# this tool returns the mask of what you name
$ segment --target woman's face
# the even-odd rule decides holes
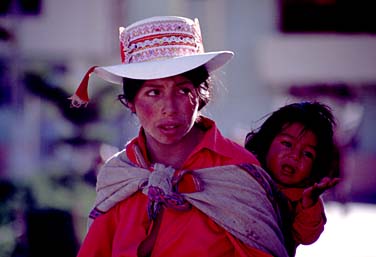
[[[162,144],[174,144],[179,143],[186,134],[189,133],[194,124],[198,114],[199,98],[196,90],[190,80],[180,75],[170,77],[145,81],[135,98],[133,102],[128,105],[132,112],[136,113],[141,125],[144,129],[147,141]]]
[[[294,123],[282,129],[282,130],[273,140],[266,157],[266,162],[267,168],[271,173],[273,177],[279,184],[287,186],[304,186],[311,174],[312,169],[316,156],[317,137],[314,133],[308,130],[304,131],[304,127],[299,123]]]

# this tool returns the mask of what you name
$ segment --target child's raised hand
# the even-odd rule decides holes
[[[340,179],[341,178],[333,178],[325,177],[318,183],[316,183],[312,186],[305,189],[302,196],[302,207],[304,208],[308,208],[312,206],[317,203],[319,196],[327,190],[331,188],[332,188],[339,183]]]

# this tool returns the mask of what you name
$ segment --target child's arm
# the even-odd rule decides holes
[[[302,244],[306,245],[311,244],[317,240],[320,236],[323,231],[326,220],[323,203],[321,199],[320,200],[320,195],[327,190],[335,186],[341,180],[338,178],[331,178],[325,177],[318,183],[316,183],[312,186],[304,190],[302,197],[295,207],[295,214],[293,224],[293,237],[297,245]]]
[[[316,204],[319,198],[322,193],[338,184],[340,180],[339,178],[333,178],[325,177],[318,183],[316,183],[312,186],[304,190],[302,197],[301,202],[303,209],[311,207]]]
[[[323,203],[321,199],[318,199],[316,203],[312,206],[308,208],[303,208],[301,202],[298,202],[295,208],[295,214],[293,222],[292,232],[296,247],[300,244],[307,245],[314,243],[320,236],[323,231],[326,220]]]

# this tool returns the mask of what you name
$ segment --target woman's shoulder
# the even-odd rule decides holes
[[[248,163],[252,164],[259,165],[259,161],[257,159],[254,154],[253,154],[247,150],[242,146],[236,142],[231,139],[227,138],[224,138],[224,144],[226,145],[223,149],[224,153],[230,157],[231,157],[237,160],[237,162],[242,163]]]
[[[215,122],[207,118],[203,118],[201,120],[206,127],[207,128],[206,133],[204,140],[201,144],[201,146],[210,150],[217,154],[222,156],[229,160],[229,162],[234,162],[228,164],[237,164],[244,163],[259,164],[259,163],[255,156],[238,143],[228,137],[224,136],[218,128],[215,123]]]

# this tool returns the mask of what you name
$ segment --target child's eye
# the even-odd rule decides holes
[[[315,158],[315,154],[312,152],[308,151],[304,151],[304,156],[309,157],[307,158],[314,159]]]
[[[290,147],[292,146],[292,143],[288,141],[284,140],[282,140],[281,143],[283,146]]]

